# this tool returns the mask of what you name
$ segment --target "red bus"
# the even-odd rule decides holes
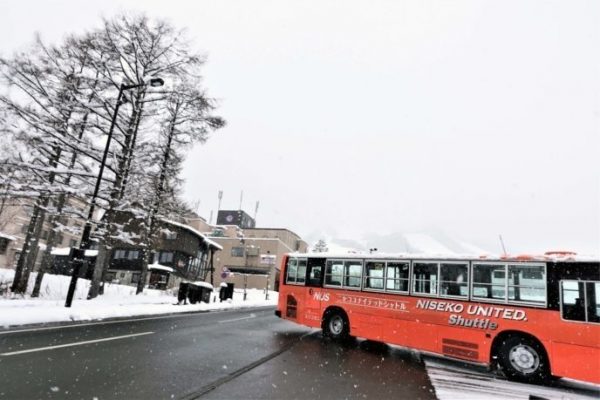
[[[542,382],[551,376],[563,377],[600,384],[600,262],[566,254],[549,253],[540,257],[489,258],[483,259],[420,257],[316,253],[308,254],[292,253],[284,257],[280,276],[279,297],[276,315],[303,325],[323,330],[324,335],[339,340],[354,336],[415,349],[424,352],[499,369],[510,379],[525,382]]]

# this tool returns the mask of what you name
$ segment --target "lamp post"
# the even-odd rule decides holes
[[[137,84],[127,85],[122,83],[119,88],[116,104],[113,114],[103,155],[100,165],[98,176],[92,196],[89,211],[86,220],[81,239],[79,249],[71,249],[70,255],[73,268],[72,275],[65,304],[65,307],[70,307],[74,294],[79,273],[84,260],[85,250],[90,247],[90,240],[92,225],[91,223],[95,209],[97,196],[99,191],[112,137],[118,114],[118,110],[124,102],[122,98],[125,91],[136,88],[148,85],[152,87],[159,87],[164,85],[164,80],[160,78],[152,78],[148,83],[144,82]]]

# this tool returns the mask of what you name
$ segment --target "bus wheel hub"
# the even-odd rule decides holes
[[[510,358],[511,363],[515,369],[522,373],[529,373],[533,372],[538,368],[539,364],[539,357],[534,349],[528,346],[524,345],[515,346],[511,351]]]

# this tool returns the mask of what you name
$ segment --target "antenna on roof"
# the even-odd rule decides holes
[[[243,191],[242,189],[240,196],[240,201],[239,210],[242,210],[243,195]]]
[[[213,210],[211,210],[210,213],[209,222],[208,222],[210,226],[212,224],[213,212]]]
[[[507,252],[504,244],[503,239],[501,234],[499,234],[499,239],[502,247],[503,253],[503,255],[507,256]]]
[[[219,190],[218,193],[218,199],[217,216],[219,212],[221,207],[221,203],[223,195],[223,191],[221,190]]]
[[[257,201],[256,203],[254,215],[254,221],[256,222],[257,213],[259,208],[259,203],[261,202]]]

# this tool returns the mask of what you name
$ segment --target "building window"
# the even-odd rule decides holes
[[[48,239],[48,234],[50,233],[46,230],[43,230],[40,235],[41,239],[46,240]]]
[[[115,250],[113,254],[113,259],[122,259],[126,258],[126,250],[118,249],[119,250]]]
[[[231,256],[234,257],[244,257],[244,247],[232,247],[231,252]]]
[[[159,262],[164,263],[171,263],[173,260],[173,253],[171,252],[160,252]]]
[[[77,247],[77,240],[73,239],[70,240],[70,245],[68,246],[73,247]]]
[[[135,260],[139,258],[139,251],[137,250],[129,250],[127,255],[127,259],[131,260]]]
[[[4,254],[6,253],[9,241],[8,239],[0,237],[0,254]]]
[[[62,234],[57,234],[56,237],[56,245],[58,246],[62,245],[63,241],[64,238]]]
[[[134,283],[138,283],[140,278],[140,273],[133,273],[132,275],[131,282]]]

